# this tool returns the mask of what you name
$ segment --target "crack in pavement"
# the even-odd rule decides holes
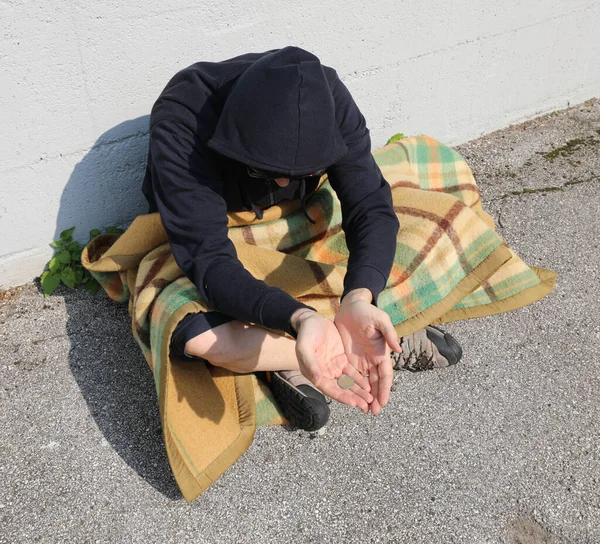
[[[592,183],[590,182],[600,181],[600,176],[596,175],[584,180],[570,180],[559,186],[553,186],[537,188],[524,188],[517,191],[513,191],[492,199],[486,200],[487,203],[493,202],[514,196],[518,196],[531,194],[555,192],[563,191],[565,188],[586,183]]]

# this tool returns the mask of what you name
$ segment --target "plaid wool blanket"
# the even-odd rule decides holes
[[[428,137],[413,137],[394,142],[373,153],[392,190],[394,207],[400,221],[395,260],[385,291],[379,296],[378,306],[388,312],[400,337],[418,330],[426,325],[494,314],[525,306],[551,293],[555,280],[554,272],[527,266],[495,233],[493,220],[482,208],[479,191],[469,167],[455,151]],[[169,350],[172,332],[184,315],[209,309],[175,263],[158,214],[139,216],[122,236],[104,235],[97,237],[84,249],[81,261],[114,300],[129,303],[133,332],[154,375],[167,453],[175,477],[186,500],[193,500],[238,459],[251,443],[256,425],[285,422],[267,389],[252,375],[238,375],[210,365],[177,359]],[[260,222],[251,212],[229,213],[229,235],[245,268],[256,277],[281,288],[331,319],[339,307],[348,252],[341,226],[341,206],[325,177],[316,193],[308,201],[308,214],[317,221],[312,225],[291,201],[268,209]]]

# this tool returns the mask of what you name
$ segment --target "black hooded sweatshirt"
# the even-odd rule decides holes
[[[374,304],[385,285],[393,263],[398,222],[392,206],[391,192],[372,156],[369,133],[363,117],[348,91],[333,69],[322,65],[317,57],[297,47],[245,55],[221,62],[199,62],[179,72],[169,82],[151,111],[148,164],[142,190],[150,205],[150,212],[159,212],[177,264],[198,289],[207,306],[232,317],[290,333],[290,319],[295,310],[305,306],[283,291],[256,279],[244,269],[227,234],[227,211],[255,210],[260,218],[259,205],[265,207],[286,199],[300,198],[314,190],[314,186],[304,187],[298,178],[326,168],[328,178],[342,205],[343,227],[350,254],[344,285],[344,294],[355,288],[367,288],[372,292]],[[290,186],[283,188],[249,177],[247,166],[292,178]]]

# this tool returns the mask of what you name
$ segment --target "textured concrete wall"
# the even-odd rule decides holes
[[[381,145],[392,132],[426,133],[453,145],[520,120],[600,95],[600,0],[482,0],[478,1],[402,0],[319,2],[313,0],[163,1],[72,0],[68,2],[0,0],[0,107],[4,117],[0,137],[0,286],[17,285],[39,275],[52,252],[48,244],[61,229],[77,226],[75,234],[84,239],[91,228],[126,223],[145,208],[139,189],[143,172],[149,108],[167,81],[178,70],[198,60],[219,60],[249,51],[261,51],[292,44],[311,50],[327,64],[335,67],[354,95],[371,127],[374,145]]]

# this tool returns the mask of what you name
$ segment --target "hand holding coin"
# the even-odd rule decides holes
[[[358,407],[364,413],[368,413],[369,406],[374,400],[370,392],[371,387],[368,379],[360,374],[357,369],[350,364],[347,357],[338,331],[333,322],[314,312],[306,312],[307,315],[301,316],[296,328],[298,335],[296,342],[296,353],[300,370],[321,392],[335,400],[349,406]],[[341,384],[346,386],[342,388],[338,381],[342,377]]]

